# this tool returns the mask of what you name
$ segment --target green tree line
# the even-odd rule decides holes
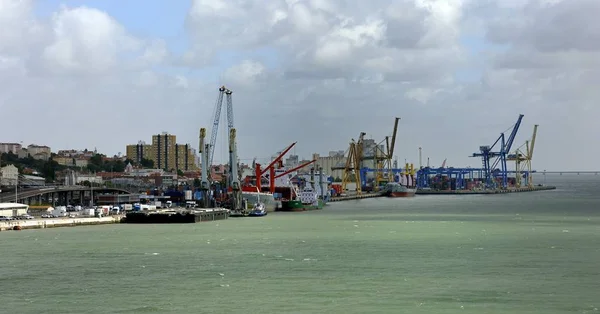
[[[60,165],[55,161],[51,158],[48,160],[37,160],[30,156],[23,158],[19,158],[18,155],[9,152],[7,153],[2,153],[0,157],[0,165],[1,167],[12,164],[19,169],[19,173],[23,173],[23,168],[29,168],[34,170],[38,172],[41,176],[45,178],[46,182],[51,182],[55,180],[56,176],[56,171],[62,170],[66,167]]]

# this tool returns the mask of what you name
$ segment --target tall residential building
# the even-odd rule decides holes
[[[156,169],[164,169],[168,171],[178,170],[187,171],[198,169],[196,153],[194,149],[188,144],[180,144],[176,143],[176,136],[171,134],[164,133],[152,136],[152,144],[147,144],[141,141],[137,144],[127,145],[126,149],[127,157],[137,163],[141,163],[142,159],[152,160]]]
[[[40,145],[32,144],[27,147],[27,151],[29,155],[35,159],[42,160],[47,160],[49,159],[51,155],[51,151],[50,147],[44,145]]]
[[[18,154],[18,152],[22,149],[22,145],[18,143],[0,143],[0,153],[6,153],[11,152],[14,154]]]

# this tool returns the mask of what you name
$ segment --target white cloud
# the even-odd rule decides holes
[[[232,83],[235,85],[248,85],[253,83],[257,80],[264,78],[266,69],[264,65],[258,62],[249,60],[244,60],[239,64],[231,67],[224,72],[224,80]]]
[[[467,157],[481,145],[492,141],[515,121],[520,112],[526,115],[518,143],[528,137],[533,124],[541,124],[535,164],[542,168],[594,168],[599,149],[592,145],[580,145],[597,140],[600,91],[600,21],[593,14],[600,10],[599,1],[409,0],[335,1],[315,0],[222,0],[218,1],[194,0],[183,23],[190,48],[178,54],[171,53],[172,38],[141,38],[109,13],[90,7],[60,7],[47,19],[38,18],[33,12],[35,1],[0,0],[0,93],[0,113],[18,116],[29,115],[28,122],[41,126],[28,128],[17,138],[6,141],[45,142],[58,148],[95,146],[108,152],[124,151],[124,145],[165,130],[177,134],[180,141],[196,144],[198,127],[209,127],[218,85],[232,87],[241,156],[268,156],[293,141],[299,141],[298,154],[342,149],[363,130],[378,139],[390,133],[394,116],[402,116],[399,157],[415,160],[419,145],[434,160],[447,158],[452,165],[479,164]],[[8,134],[22,123],[16,118],[0,125],[0,134]],[[137,13],[143,19],[144,9]]]
[[[123,27],[106,13],[92,8],[80,7],[76,8],[63,8],[53,16],[52,21],[53,41],[44,48],[41,56],[44,63],[50,70],[67,74],[76,73],[101,73],[111,71],[119,62],[119,53],[134,50],[140,46],[137,40],[129,36]]]

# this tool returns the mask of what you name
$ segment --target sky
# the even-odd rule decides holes
[[[91,148],[110,155],[124,153],[126,145],[151,140],[151,135],[166,132],[176,135],[179,143],[198,146],[199,128],[206,127],[211,132],[215,104],[221,84],[231,89],[239,156],[244,161],[267,159],[293,142],[298,142],[292,153],[308,159],[314,153],[325,155],[332,150],[347,150],[349,142],[364,133],[379,142],[392,133],[394,117],[401,117],[395,154],[401,163],[405,160],[418,164],[418,147],[422,147],[423,159],[438,167],[447,158],[447,165],[480,167],[481,160],[469,157],[483,145],[490,145],[505,131],[507,136],[520,114],[525,114],[513,148],[517,148],[531,138],[534,124],[540,124],[532,166],[539,170],[598,170],[600,127],[597,122],[600,111],[600,22],[595,13],[600,11],[600,1],[592,0],[270,0],[126,0],[0,0],[0,142],[48,145],[54,150]],[[215,150],[215,161],[225,160],[227,148],[225,110]]]

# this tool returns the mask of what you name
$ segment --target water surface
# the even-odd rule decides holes
[[[373,199],[329,204],[324,210],[304,213],[279,213],[260,218],[248,218],[184,225],[113,225],[0,232],[0,307],[8,313],[370,313],[599,313],[600,305],[600,200],[600,176],[548,176],[545,183],[560,186],[557,191],[498,195],[451,196],[423,196],[410,199]]]

